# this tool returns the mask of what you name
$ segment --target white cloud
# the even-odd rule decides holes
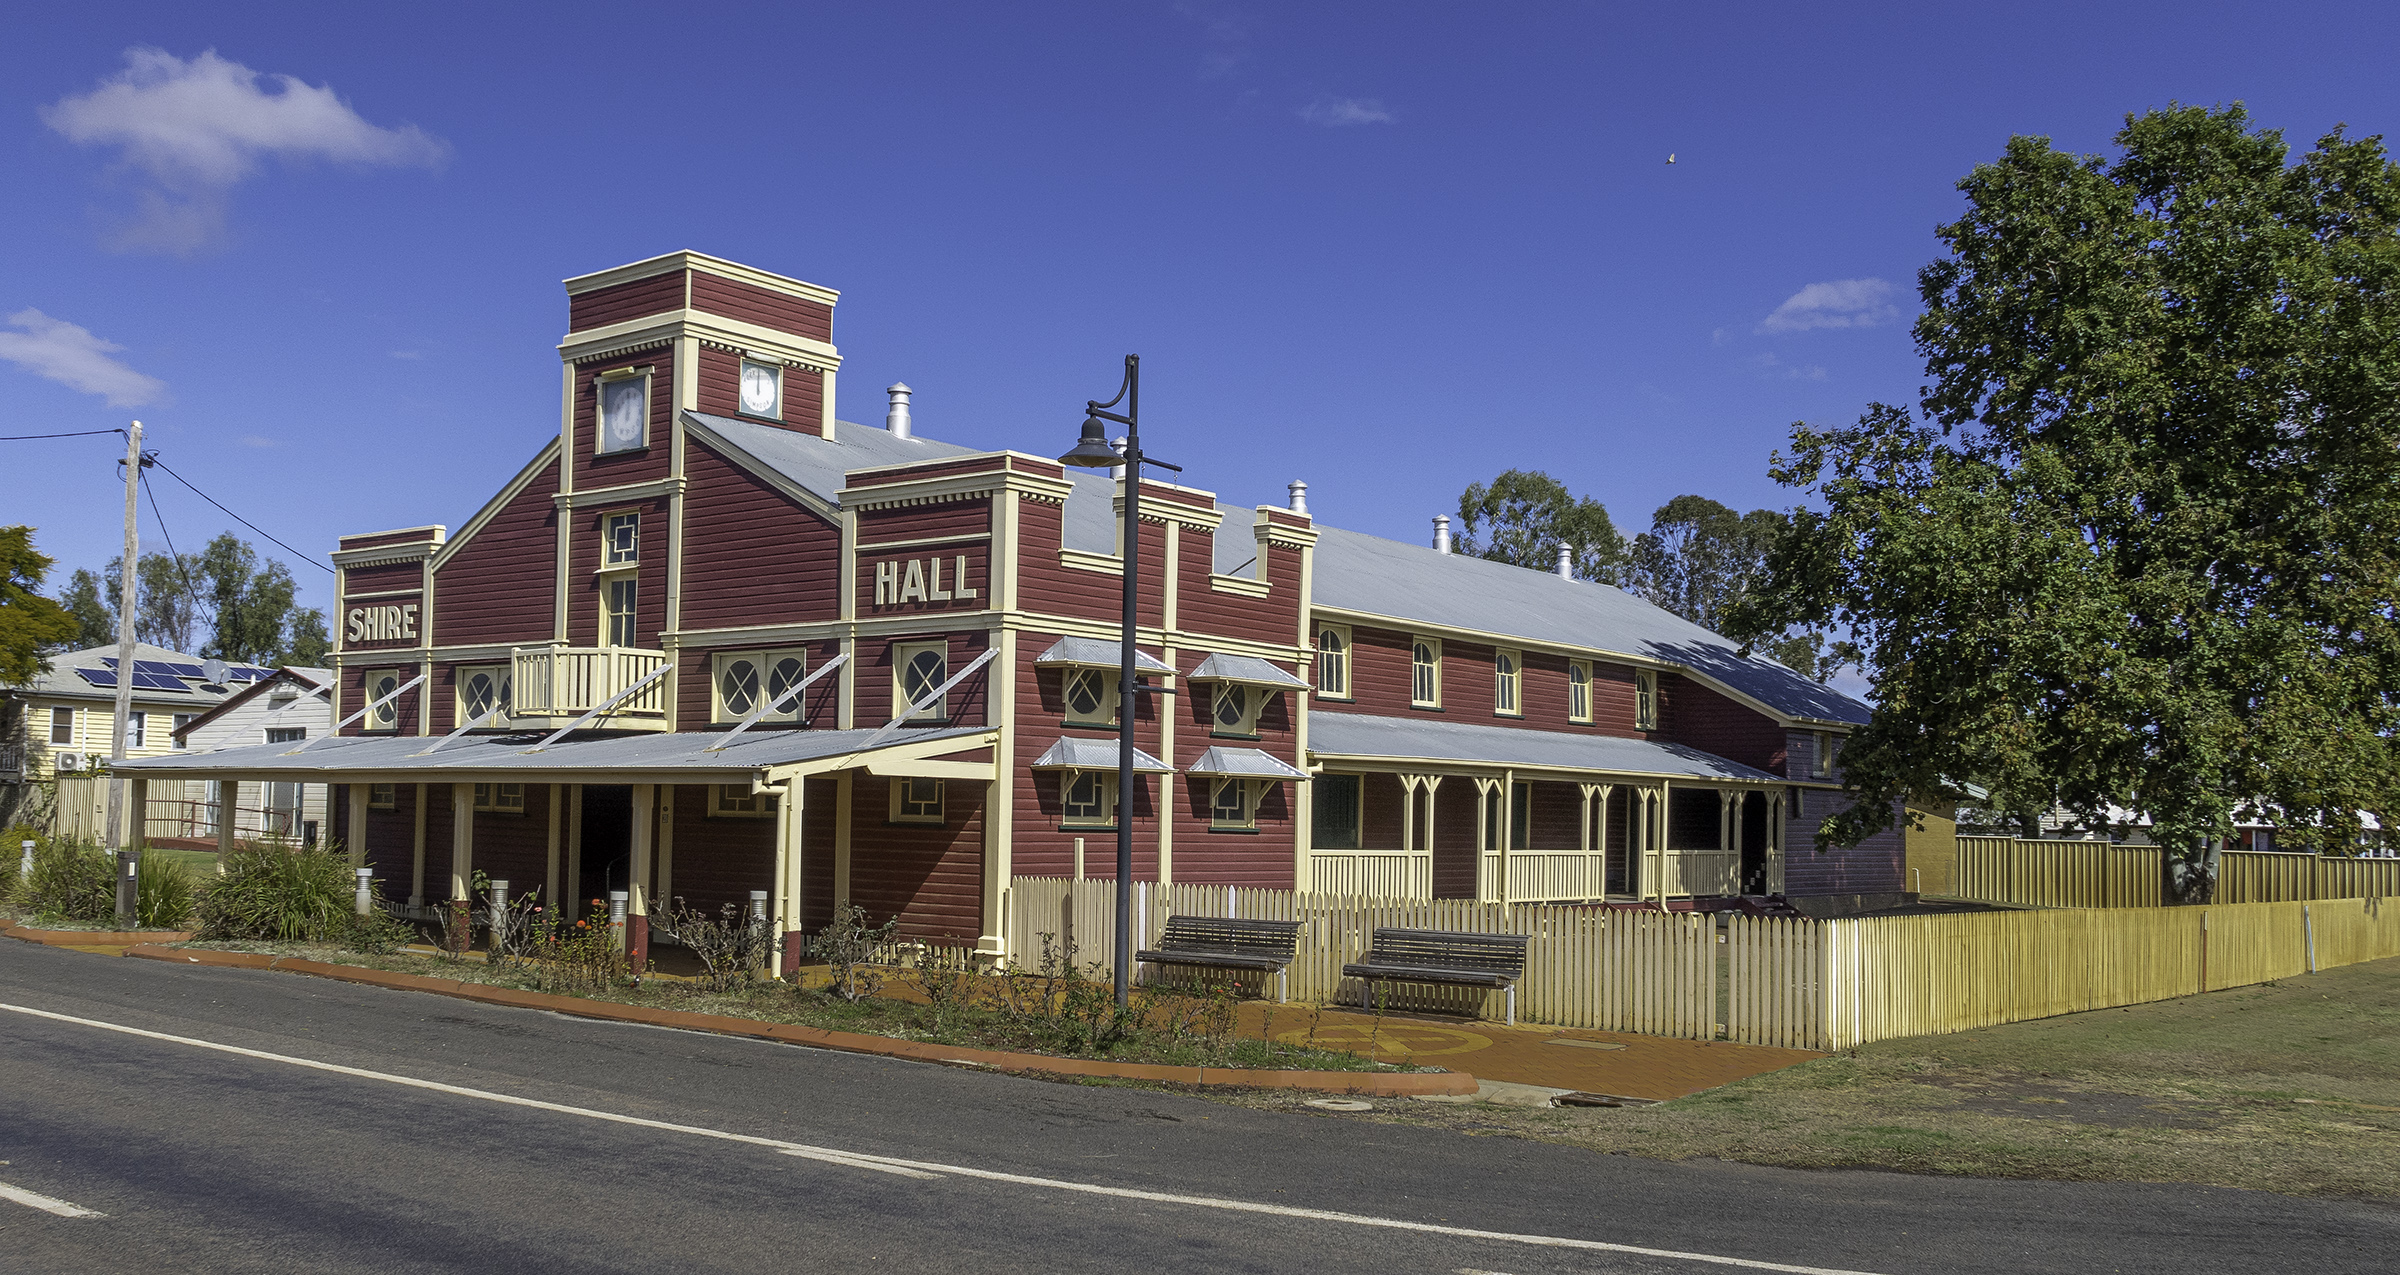
[[[1394,117],[1378,98],[1335,98],[1325,94],[1298,111],[1299,118],[1311,124],[1328,128],[1377,123],[1394,123]]]
[[[1870,327],[1897,319],[1900,310],[1891,303],[1892,285],[1879,277],[1811,283],[1787,299],[1758,326],[1760,333],[1787,333],[1822,328]]]
[[[366,166],[433,166],[446,158],[448,146],[412,125],[386,129],[367,122],[327,86],[311,86],[291,75],[265,76],[207,50],[189,62],[156,48],[128,49],[125,68],[85,95],[67,97],[40,111],[46,125],[76,144],[118,147],[124,164],[150,179],[140,194],[142,213],[118,236],[122,247],[187,252],[213,241],[221,231],[229,190],[256,171],[262,156],[275,155],[290,160],[320,159]]]
[[[0,358],[81,392],[101,395],[110,407],[135,407],[159,400],[166,391],[165,382],[132,369],[112,356],[124,349],[97,336],[78,325],[51,317],[30,307],[9,316],[7,323],[22,331],[0,332]]]
[[[1788,379],[1823,381],[1827,379],[1827,371],[1823,366],[1812,364],[1789,364],[1771,352],[1759,355],[1752,361],[1754,366],[1769,374],[1779,374]]]

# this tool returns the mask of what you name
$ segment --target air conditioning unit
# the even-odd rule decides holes
[[[82,773],[87,769],[87,759],[85,754],[78,752],[60,752],[55,757],[55,770],[61,774]]]

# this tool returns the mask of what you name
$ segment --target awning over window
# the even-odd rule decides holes
[[[1529,770],[1756,783],[1784,783],[1783,777],[1683,745],[1603,735],[1545,731],[1417,718],[1397,718],[1340,712],[1317,712],[1309,719],[1309,753],[1312,764],[1332,762],[1371,767],[1420,765]]]
[[[1210,747],[1185,772],[1196,776],[1256,778],[1307,781],[1310,777],[1307,772],[1296,768],[1256,748]]]
[[[1281,689],[1304,691],[1310,689],[1309,683],[1262,659],[1246,656],[1210,653],[1188,676],[1193,680],[1224,681]]]
[[[1032,769],[1114,770],[1119,766],[1120,746],[1118,741],[1068,737],[1059,739],[1030,765]],[[1137,748],[1134,752],[1135,771],[1144,774],[1170,774],[1172,769],[1156,758]]]
[[[1121,667],[1121,646],[1115,641],[1081,637],[1064,637],[1045,650],[1034,662],[1037,667],[1083,667],[1117,669]],[[1136,673],[1172,675],[1174,668],[1136,648]]]

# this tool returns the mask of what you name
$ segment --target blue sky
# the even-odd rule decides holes
[[[555,430],[564,277],[688,246],[836,288],[842,418],[880,423],[885,384],[911,383],[920,433],[966,444],[1054,452],[1071,444],[1084,399],[1112,394],[1124,352],[1143,354],[1148,445],[1233,503],[1277,502],[1302,477],[1321,520],[1416,541],[1470,480],[1536,467],[1603,501],[1627,531],[1685,490],[1745,508],[1794,503],[1764,472],[1793,420],[1846,421],[1872,399],[1913,402],[1920,371],[1906,336],[1915,273],[1959,203],[1952,183],[2019,132],[2100,150],[2128,110],[2237,100],[2302,144],[2340,120],[2361,134],[2394,127],[2391,6],[1276,5],[1169,1],[1083,5],[51,6],[17,16],[1,49],[0,435],[115,426],[138,415],[167,463],[280,539],[321,554],[341,532],[463,520]],[[121,517],[111,438],[0,444],[0,521],[32,523],[62,572],[109,558]],[[169,533],[188,550],[231,523],[170,481],[157,490]],[[295,562],[309,602],[327,604],[331,575]]]

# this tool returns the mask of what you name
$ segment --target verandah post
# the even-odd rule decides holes
[[[628,878],[627,953],[630,966],[636,974],[642,973],[646,962],[648,929],[647,917],[654,846],[654,822],[657,806],[657,784],[634,784],[632,788],[632,824],[630,861]]]
[[[348,844],[350,866],[354,871],[367,866],[366,860],[368,807],[371,790],[368,784],[354,782],[344,785],[347,799],[347,826],[345,830]]]
[[[471,947],[471,920],[474,784],[453,782],[450,786],[452,807],[452,833],[450,909],[450,938],[453,950],[463,952]]]

